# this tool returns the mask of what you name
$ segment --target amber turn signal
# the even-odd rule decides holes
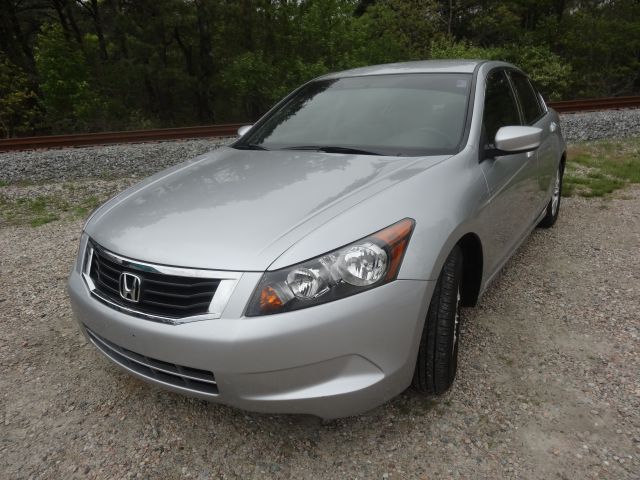
[[[406,218],[372,235],[372,237],[384,242],[390,250],[390,255],[391,261],[387,272],[385,276],[385,280],[391,280],[396,278],[411,236],[415,223],[414,219]]]
[[[278,295],[275,289],[270,286],[266,286],[260,293],[260,307],[263,312],[268,312],[278,310],[283,307],[283,303]]]

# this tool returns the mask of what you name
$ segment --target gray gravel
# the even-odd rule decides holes
[[[124,374],[83,341],[74,324],[65,289],[67,275],[73,261],[82,221],[56,221],[37,228],[14,226],[0,227],[0,478],[14,479],[107,478],[361,478],[482,478],[571,479],[594,478],[637,479],[640,468],[640,228],[640,187],[626,189],[607,201],[572,198],[563,200],[561,217],[554,229],[535,232],[510,262],[476,309],[465,309],[459,376],[452,390],[440,398],[428,398],[409,391],[363,416],[327,422],[308,416],[265,415],[249,413],[168,393]],[[106,188],[104,179],[96,181],[96,189]]]
[[[228,143],[232,139],[201,139],[170,142],[165,142],[130,144],[118,144],[102,146],[39,150],[0,153],[0,180],[9,183],[20,181],[37,182],[55,181],[59,182],[86,178],[145,177],[158,171],[194,157]]]
[[[363,416],[328,422],[306,416],[278,416],[253,414],[172,394],[143,383],[119,371],[85,343],[74,326],[64,286],[74,256],[82,220],[63,219],[38,227],[0,225],[0,478],[329,478],[605,478],[628,479],[640,477],[640,264],[640,187],[620,191],[609,201],[566,198],[558,225],[549,231],[536,231],[511,261],[477,308],[465,310],[459,378],[450,392],[439,398],[427,398],[410,391]],[[67,199],[71,206],[92,193],[101,199],[156,171],[217,147],[225,141],[200,140],[0,154],[0,181],[20,184],[1,187],[0,196],[8,201],[41,195]],[[570,139],[639,134],[640,111],[563,115],[563,128]]]
[[[614,110],[568,114],[561,115],[561,126],[566,140],[574,142],[577,141],[592,140],[606,138],[621,138],[640,135],[640,109],[627,109],[625,110]]]
[[[54,181],[58,182],[90,178],[143,177],[167,167],[184,161],[230,142],[233,139],[212,139],[210,140],[188,140],[176,142],[168,142],[114,145],[106,146],[0,153],[0,182],[10,183],[23,181],[36,182]],[[561,115],[561,123],[565,138],[569,141],[640,135],[640,109],[629,109]]]

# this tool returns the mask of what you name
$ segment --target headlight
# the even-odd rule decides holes
[[[246,316],[257,316],[292,311],[332,301],[362,292],[389,282],[396,278],[411,235],[415,224],[414,220],[407,218],[356,242],[313,259],[280,270],[264,273],[248,305]]]

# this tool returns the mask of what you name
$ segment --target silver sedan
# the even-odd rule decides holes
[[[460,338],[460,306],[473,306],[508,259],[536,226],[552,227],[558,216],[566,149],[557,118],[524,73],[508,63],[476,61],[429,61],[373,66],[326,75],[305,84],[286,97],[253,126],[243,127],[235,143],[156,174],[112,199],[95,211],[83,229],[78,256],[68,284],[72,303],[81,331],[102,353],[131,374],[177,392],[254,411],[308,413],[327,418],[358,414],[383,403],[411,386],[430,395],[445,392],[455,379]]]

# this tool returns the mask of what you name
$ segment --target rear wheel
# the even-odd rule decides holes
[[[562,162],[557,169],[554,181],[551,198],[546,208],[546,212],[544,217],[537,226],[544,228],[550,228],[556,223],[559,213],[561,199],[562,183],[564,169],[564,165]]]
[[[438,278],[428,311],[422,335],[412,384],[415,389],[422,392],[433,394],[439,394],[447,391],[454,381],[457,369],[457,360],[461,321],[460,308],[463,256],[460,247],[456,246],[449,255]]]

